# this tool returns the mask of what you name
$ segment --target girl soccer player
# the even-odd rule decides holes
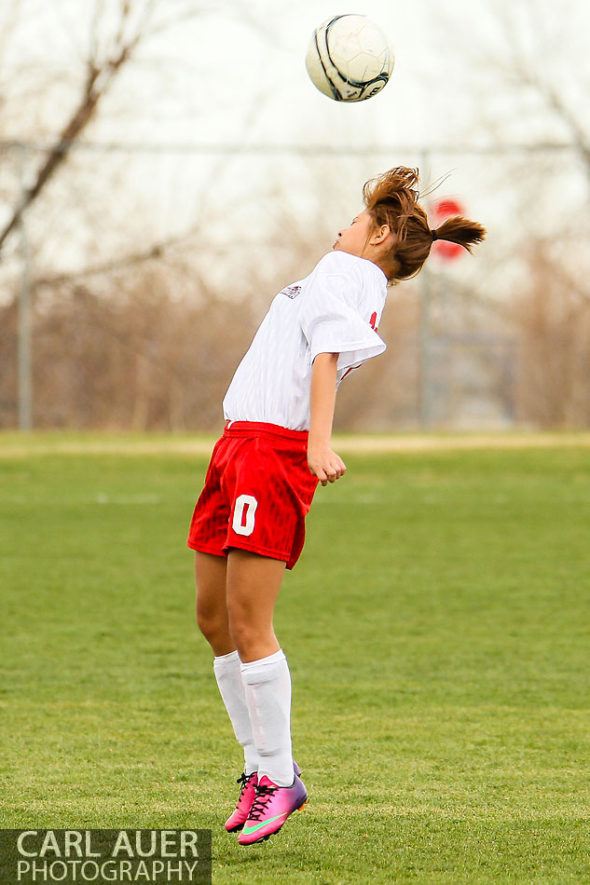
[[[262,841],[280,829],[289,815],[307,802],[307,792],[292,756],[290,723],[291,681],[287,662],[273,629],[273,611],[285,569],[294,567],[303,547],[305,518],[318,483],[333,483],[345,474],[346,466],[330,445],[337,386],[348,372],[386,349],[377,331],[389,284],[416,275],[424,264],[436,239],[457,243],[469,250],[486,235],[481,225],[460,217],[451,218],[432,231],[419,200],[417,171],[399,166],[363,185],[364,209],[338,235],[332,251],[321,259],[310,275],[277,294],[249,349],[237,369],[224,400],[225,429],[212,454],[205,483],[193,515],[188,543],[196,552],[197,622],[214,653],[214,673],[237,739],[245,754],[238,805],[225,824],[228,832],[241,831],[238,840],[242,846]]]

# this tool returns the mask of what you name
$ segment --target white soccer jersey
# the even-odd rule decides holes
[[[338,384],[349,370],[384,351],[386,346],[376,331],[379,324],[387,293],[387,279],[382,270],[371,261],[340,251],[333,251],[322,258],[308,277],[285,288],[276,296],[251,345],[238,367],[223,402],[225,419],[232,421],[268,422],[295,430],[308,430],[310,423],[310,392],[313,360],[320,353],[339,353],[338,368]]]

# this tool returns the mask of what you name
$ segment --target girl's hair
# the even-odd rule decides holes
[[[392,256],[394,269],[390,276],[390,282],[411,278],[419,272],[429,255],[434,239],[443,240],[461,245],[470,252],[473,245],[482,241],[486,232],[482,226],[461,216],[449,217],[435,231],[430,228],[426,213],[419,203],[420,195],[418,189],[418,170],[400,166],[391,169],[379,176],[366,182],[363,187],[364,203],[377,226],[388,225],[397,239]]]

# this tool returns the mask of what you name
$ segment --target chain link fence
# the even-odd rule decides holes
[[[336,231],[358,211],[362,181],[393,165],[405,164],[421,168],[426,206],[449,193],[462,201],[468,215],[488,227],[488,239],[474,254],[449,263],[434,253],[420,277],[391,289],[380,331],[389,349],[341,385],[337,415],[338,429],[387,430],[421,428],[587,427],[590,420],[590,286],[587,282],[588,180],[585,162],[574,145],[412,148],[396,146],[350,150],[309,145],[118,145],[79,143],[53,179],[12,228],[0,255],[0,427],[187,430],[217,428],[221,420],[221,399],[233,371],[275,291],[306,274],[332,243]],[[41,144],[0,143],[0,223],[6,226],[30,193],[31,182],[47,151]]]

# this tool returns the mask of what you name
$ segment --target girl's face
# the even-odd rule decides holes
[[[333,249],[343,251],[362,258],[364,254],[374,228],[374,221],[366,208],[358,215],[353,220],[350,226],[339,231],[337,239],[333,245]]]

